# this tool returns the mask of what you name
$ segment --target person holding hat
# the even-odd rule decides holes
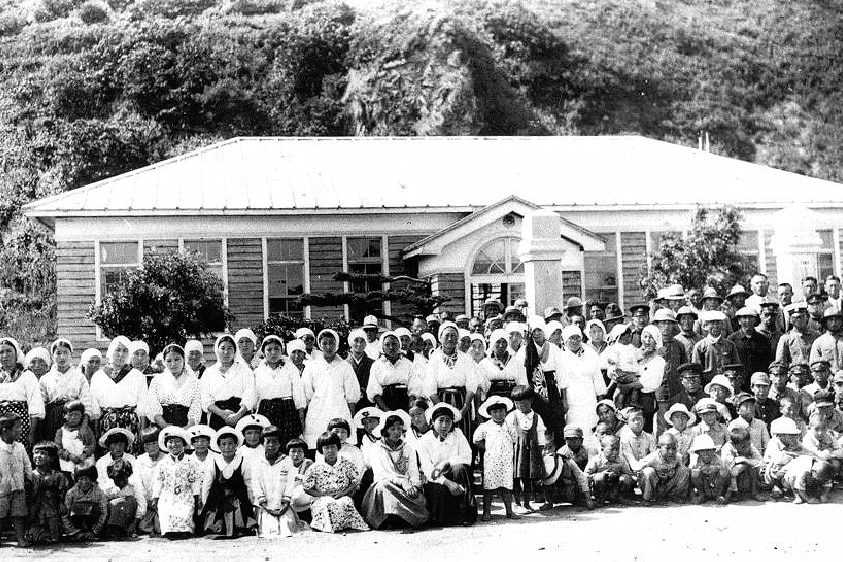
[[[707,435],[703,434],[695,437],[690,448],[692,454],[691,469],[691,486],[693,490],[692,501],[696,504],[701,504],[710,499],[714,500],[719,506],[728,503],[725,496],[731,479],[731,473],[723,464],[712,439]]]
[[[291,504],[296,481],[294,476],[298,473],[289,456],[282,453],[281,439],[284,435],[279,428],[271,425],[263,429],[264,457],[255,460],[252,467],[252,490],[256,512],[258,536],[262,538],[285,538],[290,537],[301,529],[301,524]]]
[[[419,461],[426,480],[424,491],[431,524],[445,526],[458,525],[470,525],[477,521],[477,505],[472,489],[472,476],[470,467],[472,460],[472,453],[469,443],[460,429],[454,425],[460,421],[461,412],[449,404],[441,402],[433,405],[427,411],[427,417],[432,429],[418,440],[417,450]]]
[[[153,478],[156,468],[166,453],[162,454],[162,450],[159,444],[160,429],[155,426],[141,429],[140,440],[144,453],[138,456],[133,465],[135,477],[141,481],[147,507],[145,516],[140,521],[137,529],[139,533],[154,535],[161,535],[160,521],[156,506],[153,501]]]
[[[409,404],[417,397],[423,396],[424,391],[422,381],[412,362],[401,355],[400,341],[395,332],[388,331],[381,336],[380,343],[382,350],[382,355],[372,366],[366,390],[367,398],[383,411],[405,410],[409,409]]]
[[[703,330],[707,335],[701,340],[695,344],[691,359],[691,362],[697,363],[703,366],[702,380],[707,383],[714,375],[723,374],[723,367],[727,364],[739,363],[740,359],[734,343],[728,339],[724,332],[725,315],[719,311],[705,311],[701,315]]]
[[[420,528],[429,518],[415,451],[404,439],[404,434],[409,428],[409,417],[403,410],[384,412],[376,431],[380,436],[379,442],[371,451],[369,458],[373,473],[373,483],[368,489],[362,502],[364,517],[369,525],[374,529],[382,528],[390,518],[399,520],[413,528]]]
[[[737,350],[739,361],[749,372],[764,371],[773,359],[773,349],[770,340],[755,329],[759,322],[759,316],[755,309],[744,307],[737,311],[736,315],[740,328],[737,332],[731,334],[728,338],[735,346]]]
[[[665,431],[674,436],[677,441],[677,450],[682,459],[685,466],[688,466],[690,461],[689,453],[691,444],[694,438],[692,427],[696,420],[695,414],[691,411],[682,403],[675,403],[663,415],[665,422],[671,427]]]
[[[322,352],[322,357],[307,363],[302,375],[302,383],[308,403],[304,427],[304,438],[310,447],[315,447],[317,439],[332,418],[342,418],[351,422],[355,407],[361,396],[359,383],[350,364],[338,357],[339,335],[332,329],[323,329],[316,340]]]
[[[72,364],[71,360],[73,348],[72,344],[65,338],[58,338],[50,345],[52,364],[50,370],[38,379],[45,408],[45,418],[40,424],[39,430],[43,439],[53,441],[57,431],[64,423],[64,405],[68,402],[74,400],[80,400],[84,405],[90,419],[95,419],[99,417],[99,410],[94,404],[88,381],[82,372]]]
[[[514,408],[512,401],[504,396],[492,395],[482,403],[478,411],[480,416],[489,419],[478,426],[473,437],[474,444],[483,454],[482,472],[483,490],[483,514],[480,520],[487,521],[491,520],[491,505],[493,495],[497,493],[502,496],[507,518],[514,518],[512,503],[514,449],[517,438],[515,428],[506,422],[507,413]]]
[[[765,422],[769,428],[772,421],[780,416],[779,406],[777,402],[769,397],[771,382],[769,376],[764,372],[757,372],[752,375],[750,382],[751,393],[756,397],[756,416]]]
[[[827,361],[834,372],[843,369],[843,312],[838,311],[830,307],[823,312],[822,323],[821,323],[824,333],[815,340],[812,345],[810,355],[810,362],[821,360]]]
[[[470,435],[473,416],[473,408],[474,396],[479,392],[482,385],[482,375],[473,360],[466,354],[458,350],[457,345],[460,337],[459,330],[454,323],[446,322],[440,327],[438,337],[441,347],[431,352],[424,379],[426,384],[425,395],[434,403],[445,402],[457,408],[460,413],[461,427],[465,435]]]
[[[168,453],[157,466],[153,479],[152,499],[159,516],[162,535],[167,538],[186,538],[192,535],[194,530],[194,515],[198,508],[202,482],[201,466],[194,457],[185,454],[185,448],[190,444],[191,436],[186,430],[176,426],[170,426],[161,430],[158,440],[159,447]]]
[[[307,401],[298,368],[290,361],[285,361],[283,357],[284,342],[278,336],[268,335],[261,341],[260,350],[265,358],[255,370],[255,392],[256,412],[267,419],[269,425],[276,427],[281,433],[279,440],[282,445],[291,439],[301,437],[303,431]]]
[[[228,334],[223,334],[216,339],[214,346],[217,362],[207,369],[200,382],[200,399],[203,411],[207,414],[208,425],[213,429],[217,430],[225,426],[233,428],[241,418],[254,408],[255,402],[254,374],[251,368],[241,361],[236,361],[237,347],[235,338]]]
[[[733,403],[737,410],[738,416],[730,422],[727,428],[730,431],[736,428],[742,428],[747,430],[750,434],[752,444],[762,455],[765,451],[770,440],[769,432],[766,424],[761,420],[756,418],[756,397],[748,393],[739,393],[733,398]]]
[[[163,372],[155,375],[150,385],[144,414],[160,428],[175,425],[183,428],[198,424],[202,413],[199,381],[194,374],[186,368],[185,351],[180,345],[170,344],[164,348],[163,353],[166,368]]]
[[[693,350],[695,344],[702,339],[702,335],[695,331],[694,327],[699,315],[689,306],[682,306],[676,313],[676,320],[678,324],[678,332],[673,338],[683,346],[686,359],[691,359]]]
[[[226,426],[221,428],[215,434],[211,445],[221,453],[216,456],[210,470],[203,475],[201,509],[199,514],[200,526],[199,533],[231,538],[249,534],[256,524],[250,495],[251,469],[239,450],[243,442],[242,434],[233,428]]]
[[[819,333],[812,330],[808,327],[808,311],[806,303],[793,303],[786,308],[790,330],[780,338],[776,349],[775,360],[787,366],[794,363],[807,363],[810,359],[810,352],[813,342],[819,337]]]

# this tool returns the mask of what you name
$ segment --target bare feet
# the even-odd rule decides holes
[[[728,500],[723,496],[718,496],[716,499],[716,504],[719,505],[724,505],[728,503]]]
[[[801,504],[805,503],[805,500],[798,494],[797,493],[794,497],[793,504]]]

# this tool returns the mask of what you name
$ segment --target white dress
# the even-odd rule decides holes
[[[566,419],[566,426],[572,426],[580,428],[585,434],[589,434],[599,421],[596,412],[597,396],[606,394],[607,390],[600,368],[600,360],[598,355],[591,347],[583,346],[581,356],[567,350],[562,353],[561,367],[567,384],[567,395],[568,409]]]
[[[318,437],[326,431],[329,421],[334,418],[344,418],[353,428],[353,421],[348,404],[359,402],[361,395],[359,383],[351,365],[337,356],[330,364],[322,358],[306,363],[302,376],[302,385],[309,404],[305,422],[304,438],[309,448],[315,448]]]
[[[483,487],[487,490],[493,490],[498,488],[513,489],[514,449],[517,436],[515,428],[505,421],[501,425],[489,420],[478,426],[473,438],[474,442],[485,441],[485,451],[483,455]]]
[[[153,497],[158,498],[157,506],[162,534],[177,532],[194,532],[194,522],[193,518],[195,506],[194,496],[198,497],[201,492],[203,474],[201,473],[202,467],[192,456],[184,454],[179,461],[169,454],[156,465],[153,481]]]
[[[272,465],[265,457],[254,462],[252,470],[252,491],[255,505],[257,506],[258,533],[261,538],[284,538],[289,537],[299,530],[299,523],[292,506],[279,516],[271,515],[259,507],[265,500],[267,508],[275,510],[280,509],[282,501],[290,502],[296,485],[295,476],[298,472],[289,456],[280,455]]]

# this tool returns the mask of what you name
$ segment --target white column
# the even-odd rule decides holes
[[[771,245],[776,257],[777,275],[777,282],[789,282],[795,287],[801,286],[801,280],[808,275],[817,277],[818,253],[823,249],[822,240],[816,229],[817,224],[821,224],[821,217],[813,211],[801,206],[792,206],[775,213],[771,222],[776,225]]]
[[[566,246],[561,236],[561,223],[560,216],[552,211],[541,209],[526,215],[522,222],[522,239],[518,246],[519,257],[525,268],[525,280],[526,298],[535,313],[541,314],[546,307],[553,306],[561,307],[563,303],[563,267],[562,260],[566,252]]]

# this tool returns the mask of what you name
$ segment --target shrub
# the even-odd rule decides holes
[[[98,2],[89,1],[82,5],[79,14],[81,21],[89,25],[108,21],[109,17],[108,12],[106,7]]]

